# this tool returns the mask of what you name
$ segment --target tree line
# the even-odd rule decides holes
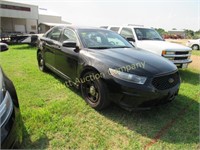
[[[184,31],[185,37],[181,37],[180,35],[176,35],[168,33],[168,32],[161,28],[157,28],[155,29],[162,37],[166,38],[165,37],[171,38],[175,37],[173,38],[181,38],[192,39],[196,39],[200,38],[200,29],[197,31],[190,30],[188,29],[184,29]],[[176,31],[175,27],[174,29],[173,27],[172,31]]]

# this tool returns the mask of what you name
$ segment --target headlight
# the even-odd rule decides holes
[[[3,100],[0,105],[0,118],[1,122],[0,127],[2,127],[2,126],[5,122],[11,113],[13,108],[13,105],[11,97],[9,93],[10,92],[6,92],[5,96]]]
[[[170,51],[166,51],[166,55],[174,55],[175,53],[176,52]]]
[[[144,84],[147,78],[142,76],[140,76],[133,74],[122,72],[121,71],[109,68],[109,72],[113,77],[123,80],[134,83],[139,84]]]
[[[169,51],[163,50],[162,53],[162,55],[175,55],[175,52],[173,51]]]

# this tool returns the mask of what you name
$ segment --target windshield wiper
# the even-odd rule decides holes
[[[109,49],[113,47],[111,47],[87,47],[90,49]]]
[[[106,49],[119,48],[131,48],[133,47],[125,46],[116,46],[112,47],[87,47],[90,49]]]
[[[115,47],[112,48],[131,48],[133,47],[125,46],[119,46]]]
[[[163,42],[163,39],[157,38],[153,38],[153,40],[162,40]]]
[[[143,38],[145,37],[138,39],[140,40],[152,40],[148,38]]]

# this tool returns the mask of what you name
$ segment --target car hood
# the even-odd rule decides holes
[[[142,49],[150,51],[156,53],[156,51],[160,53],[158,54],[161,54],[163,50],[167,50],[171,51],[169,50],[175,51],[173,50],[180,51],[187,51],[191,50],[191,48],[184,46],[180,44],[173,43],[165,41],[159,41],[145,40],[141,40],[143,41],[138,41],[137,43],[137,47]]]
[[[200,44],[198,43],[200,43],[200,39],[196,39],[192,40],[187,40],[191,42],[192,42]]]
[[[108,68],[112,68],[122,70],[120,71],[128,72],[143,76],[153,76],[161,74],[163,74],[175,71],[177,68],[173,63],[166,59],[160,56],[158,56],[149,52],[141,50],[139,50],[131,48],[114,48],[116,49],[96,50],[88,50],[88,56],[92,57],[92,59],[99,62],[98,64],[102,66],[102,64]]]

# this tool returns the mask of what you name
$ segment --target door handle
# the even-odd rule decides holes
[[[55,43],[53,41],[49,40],[47,40],[46,43],[50,45],[53,45]]]
[[[55,45],[53,46],[57,49],[61,49],[61,46],[59,45]]]

